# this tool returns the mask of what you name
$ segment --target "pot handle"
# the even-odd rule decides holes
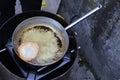
[[[86,18],[97,11],[102,8],[102,5],[100,3],[99,6],[95,8],[91,11],[86,14],[75,21],[66,27],[65,30],[67,30],[75,25],[79,22]]]
[[[11,38],[7,40],[9,41],[4,45],[0,44],[0,53],[6,52],[5,51],[9,48],[7,47],[12,47]]]
[[[7,48],[2,48],[4,49],[0,49],[0,53],[1,53],[7,50]]]

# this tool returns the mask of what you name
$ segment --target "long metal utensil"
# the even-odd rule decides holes
[[[67,30],[75,25],[81,21],[89,16],[97,11],[102,8],[102,5],[100,3],[99,6],[95,8],[91,11],[89,12],[85,15],[80,18],[69,25],[64,29]]]

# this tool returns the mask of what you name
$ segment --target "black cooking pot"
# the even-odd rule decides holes
[[[5,24],[3,24],[1,29],[0,30],[0,36],[2,36],[2,39],[0,39],[0,48],[8,47],[4,49],[6,50],[2,50],[5,52],[1,52],[2,54],[0,54],[0,57],[3,57],[3,53],[4,54],[8,53],[7,54],[9,53],[12,57],[14,61],[20,70],[23,69],[26,71],[29,71],[34,72],[34,70],[36,74],[36,70],[37,70],[42,67],[38,66],[31,65],[25,62],[18,57],[15,53],[13,48],[13,44],[11,44],[12,42],[10,38],[11,38],[13,33],[18,25],[23,21],[29,18],[34,17],[39,17],[37,16],[42,17],[40,16],[48,17],[55,20],[61,24],[63,26],[67,26],[67,23],[62,19],[53,14],[46,12],[35,11],[31,11],[29,12],[25,12],[17,15],[8,20]],[[49,65],[46,69],[45,74],[47,70],[49,73],[50,71],[48,70],[54,70],[58,72],[57,73],[56,75],[54,73],[54,76],[52,78],[54,77],[62,74],[66,72],[72,65],[76,57],[76,53],[77,48],[76,47],[76,43],[73,37],[71,36],[73,36],[73,32],[70,31],[72,30],[68,30],[67,33],[69,34],[70,42],[69,48],[67,52],[67,55],[64,56],[69,56],[67,57],[71,59],[66,60],[68,61],[70,61],[66,63],[68,64],[64,64],[64,70],[63,67],[63,65],[62,68],[59,67],[65,63],[66,61],[64,61],[64,58],[56,63],[52,65]],[[10,67],[5,59],[7,65],[5,66],[9,68]],[[26,74],[22,73],[25,75],[21,76],[21,75],[18,76],[22,77],[24,76],[26,78]],[[16,72],[9,70],[12,72],[16,74],[17,74]],[[58,69],[57,68],[59,68],[61,69],[59,71]],[[30,78],[29,75],[27,78]],[[75,51],[75,52],[71,52],[71,51]],[[37,73],[38,75],[40,74],[38,73]],[[56,68],[57,65],[58,67]],[[4,33],[4,37],[3,35]],[[50,75],[52,75],[51,73]],[[46,78],[48,78],[47,76]],[[4,46],[5,45],[7,46]]]
[[[49,65],[54,63],[58,61],[63,57],[67,50],[69,42],[68,36],[66,32],[64,32],[64,29],[63,27],[68,25],[67,24],[64,20],[53,14],[47,12],[35,11],[28,11],[30,12],[25,12],[17,15],[8,20],[6,23],[4,23],[0,29],[1,31],[0,33],[2,33],[2,31],[6,32],[6,34],[4,34],[4,36],[2,40],[0,42],[1,45],[5,45],[10,37],[12,37],[12,41],[13,45],[12,43],[14,50],[16,54],[17,52],[15,45],[16,47],[16,42],[18,46],[18,43],[16,41],[16,37],[18,37],[17,32],[19,32],[19,31],[23,25],[29,22],[34,21],[33,19],[37,20],[38,22],[42,21],[44,22],[45,21],[49,23],[51,22],[51,24],[56,23],[54,26],[60,25],[58,26],[63,29],[62,32],[61,30],[62,34],[66,35],[63,37],[66,38],[65,43],[65,48],[63,52],[63,55],[57,60],[51,63],[44,64],[40,65],[42,64],[35,64],[31,63],[29,64],[40,66]],[[6,30],[5,27],[10,25],[10,26],[14,26],[9,28],[11,29],[8,29],[9,31]],[[7,48],[3,49],[3,51],[6,50],[6,49]],[[10,23],[11,21],[15,23]],[[11,35],[9,34],[13,34],[13,36]],[[40,21],[39,20],[40,18]]]

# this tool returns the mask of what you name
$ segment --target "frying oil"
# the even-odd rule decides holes
[[[45,27],[49,25],[37,24],[39,25],[31,25],[34,27],[27,28],[27,29],[23,31],[23,33],[21,37],[21,43],[24,42],[31,42],[29,41],[37,43],[39,46],[39,52],[35,60],[34,59],[35,63],[45,64],[43,63],[48,63],[53,61],[53,62],[58,59],[63,55],[62,52],[63,42],[63,38],[60,33],[55,33],[53,29],[47,27]]]

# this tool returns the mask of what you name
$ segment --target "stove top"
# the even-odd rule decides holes
[[[77,49],[76,42],[73,32],[69,30],[68,33],[69,37],[69,41],[70,41],[68,50],[65,55],[61,60],[54,64],[47,66],[41,66],[41,67],[29,65],[29,67],[27,63],[21,61],[16,54],[14,54],[13,46],[12,43],[11,39],[12,33],[14,30],[17,24],[21,23],[19,22],[25,19],[26,17],[19,20],[15,23],[14,22],[14,20],[18,17],[23,15],[20,14],[12,18],[4,25],[3,26],[0,30],[0,36],[4,34],[6,35],[0,39],[0,45],[3,45],[1,46],[0,47],[1,48],[2,48],[6,47],[7,49],[6,51],[2,52],[1,52],[0,56],[0,60],[5,67],[14,74],[20,77],[33,80],[39,80],[37,79],[45,80],[52,79],[57,77],[63,74],[70,69],[74,62],[77,54]],[[44,13],[44,12],[34,15],[36,16],[46,16],[42,14]],[[49,14],[48,18],[49,17],[56,19],[55,17],[50,17],[54,15]],[[67,26],[66,25],[65,23],[60,21],[63,25],[63,26]],[[27,16],[29,17],[34,16],[32,15]],[[24,15],[28,13],[23,13]],[[13,25],[14,23],[15,25]]]

